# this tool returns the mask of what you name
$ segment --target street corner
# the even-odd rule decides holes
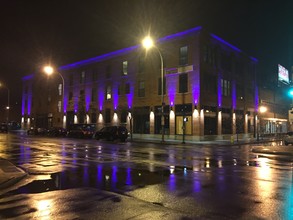
[[[254,146],[251,151],[254,153],[272,154],[275,155],[282,155],[293,156],[293,146]]]
[[[0,189],[4,189],[9,187],[15,184],[25,177],[27,176],[27,174],[26,172],[9,161],[4,159],[0,158]]]

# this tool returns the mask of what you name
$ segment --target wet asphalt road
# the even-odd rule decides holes
[[[251,152],[252,146],[246,145],[239,146],[167,145],[144,143],[126,143],[60,138],[32,137],[24,135],[0,134],[0,157],[7,159],[26,170],[30,175],[25,179],[5,192],[1,192],[0,201],[0,219],[14,218],[96,219],[269,219],[293,219],[293,183],[292,158],[284,156],[258,155]]]

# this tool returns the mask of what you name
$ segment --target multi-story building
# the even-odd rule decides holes
[[[208,33],[200,27],[191,29],[164,37],[158,40],[155,48],[147,51],[140,45],[130,47],[92,58],[63,66],[58,69],[64,80],[64,94],[62,94],[62,84],[61,77],[55,76],[54,80],[45,78],[41,73],[23,78],[24,87],[23,98],[23,125],[30,123],[39,126],[67,126],[74,123],[95,123],[98,128],[110,124],[123,124],[135,134],[161,134],[163,129],[167,138],[175,138],[179,135],[186,135],[193,139],[199,139],[206,135],[216,135],[220,138],[227,134],[255,134],[260,97],[256,80],[257,60],[247,55],[239,49],[213,34]],[[161,79],[161,67],[162,62],[164,75]],[[164,119],[164,126],[160,125]],[[162,100],[164,108],[162,112]],[[163,59],[161,63],[160,54]]]

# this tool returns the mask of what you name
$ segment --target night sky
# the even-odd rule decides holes
[[[293,1],[289,0],[272,1],[268,0],[158,0],[37,0],[2,0],[0,8],[0,64],[1,68],[0,75],[0,81],[6,84],[10,91],[12,104],[21,101],[21,77],[36,72],[45,64],[50,62],[56,66],[60,66],[140,43],[143,36],[149,32],[157,38],[182,31],[199,25],[208,31],[222,38],[240,49],[247,54],[259,59],[259,74],[265,76],[276,77],[277,65],[279,63],[290,70],[293,63]],[[2,114],[7,98],[7,93],[4,89],[0,89],[0,114]]]

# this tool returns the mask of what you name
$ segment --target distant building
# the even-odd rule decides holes
[[[256,79],[258,60],[247,55],[239,49],[213,34],[206,33],[200,26],[192,29],[164,37],[157,41],[157,47],[161,52],[164,63],[164,72],[163,89],[161,78],[161,63],[158,51],[154,48],[147,51],[139,45],[123,49],[99,56],[60,67],[59,72],[64,78],[65,85],[64,100],[62,104],[62,82],[59,75],[49,78],[40,73],[23,78],[24,89],[23,93],[22,114],[23,127],[36,126],[42,127],[59,126],[67,127],[71,123],[96,123],[98,128],[112,124],[123,124],[134,133],[141,134],[161,134],[162,98],[161,93],[162,89],[164,93],[164,130],[167,138],[174,138],[183,134],[194,140],[202,139],[204,135],[216,135],[217,139],[234,134],[255,135],[257,131],[256,121],[260,104],[265,100],[259,97],[260,93]]]

